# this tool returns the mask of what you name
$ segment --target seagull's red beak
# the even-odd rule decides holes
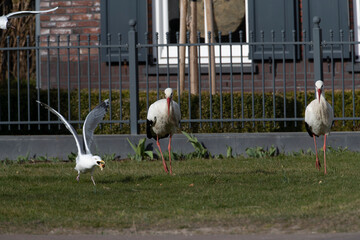
[[[171,98],[167,98],[167,103],[168,113],[168,117],[170,117],[170,104]]]
[[[321,89],[316,90],[318,91],[318,96],[319,102],[320,104],[320,100],[321,92],[322,92]]]

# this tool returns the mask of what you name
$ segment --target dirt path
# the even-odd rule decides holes
[[[321,240],[319,239],[335,240],[339,239],[344,240],[356,240],[360,239],[360,233],[335,233],[333,234],[262,234],[240,235],[143,235],[145,236],[137,235],[24,235],[20,234],[10,235],[0,235],[0,240],[46,240],[50,239],[57,240],[163,240],[167,239],[176,240],[219,240],[217,239],[226,240],[283,240],[287,239],[296,240]]]

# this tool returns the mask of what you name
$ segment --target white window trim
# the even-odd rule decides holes
[[[353,2],[354,20],[354,31],[355,41],[358,42],[360,41],[360,0],[354,0]],[[355,48],[355,53],[358,58],[354,61],[359,62],[360,62],[360,45],[356,43]]]
[[[160,34],[159,35],[158,44],[166,44],[166,33],[169,29],[168,12],[168,0],[154,0],[152,4],[153,23],[153,29],[154,37],[156,32]],[[153,53],[157,54],[158,64],[176,64],[178,63],[177,52],[178,52],[177,47],[169,47],[169,49],[164,46],[159,46],[157,52],[155,48]],[[232,63],[251,63],[251,60],[249,58],[249,45],[232,45]],[[221,48],[221,53],[222,57],[221,62],[224,64],[231,63],[230,55],[230,49],[231,49],[229,45],[222,45]],[[200,62],[204,64],[208,64],[208,46],[201,46],[200,51],[201,55]],[[248,19],[248,0],[245,0],[246,31],[247,33],[249,32]],[[215,46],[215,62],[220,64],[220,60],[219,56],[220,48],[219,46]],[[246,42],[248,42],[248,35],[246,35]],[[167,51],[169,51],[169,58],[167,58]],[[188,55],[188,50],[186,50],[186,57]],[[242,48],[242,60],[241,57],[241,46]],[[186,62],[187,64],[188,58],[186,58]]]

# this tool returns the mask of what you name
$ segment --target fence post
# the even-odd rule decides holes
[[[322,52],[322,48],[321,44],[322,40],[322,30],[320,27],[321,18],[317,16],[316,15],[313,19],[313,47],[314,67],[314,77],[315,83],[318,79],[323,81],[323,66],[322,62],[323,62]]]
[[[136,22],[132,18],[129,22],[130,29],[128,33],[128,43],[129,65],[129,76],[130,98],[130,132],[133,136],[139,134],[139,126],[138,122],[139,118],[139,109],[138,105],[139,94],[138,71],[138,50],[136,46],[138,42],[136,28],[135,30]]]

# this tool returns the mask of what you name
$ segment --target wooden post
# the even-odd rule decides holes
[[[197,50],[197,46],[190,46],[190,54],[189,58],[190,64],[190,82],[191,94],[198,94],[198,90],[199,90],[198,86],[199,82],[198,75],[198,61]],[[196,0],[190,0],[190,9],[191,13],[190,24],[190,44],[197,43],[197,4]]]
[[[188,0],[180,0],[180,34],[179,43],[181,44],[185,44],[186,42],[186,23],[187,13],[188,3],[187,5]],[[184,46],[180,46],[179,55],[179,69],[179,78],[180,84],[179,88],[180,96],[183,92],[185,87],[185,65],[186,51],[186,47]]]
[[[205,37],[208,41],[208,43],[215,43],[214,39],[215,35],[214,28],[213,8],[213,4],[212,0],[204,0],[205,9],[205,13],[204,14],[206,19],[205,20],[207,32],[211,34],[210,36],[206,34],[205,33]],[[211,86],[211,93],[213,96],[216,92],[216,74],[215,57],[214,46],[212,45],[208,48],[209,50],[209,86]]]

